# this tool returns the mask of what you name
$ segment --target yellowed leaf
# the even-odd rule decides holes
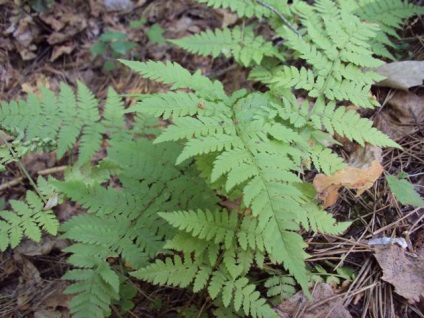
[[[338,190],[343,187],[356,190],[358,196],[368,189],[372,187],[373,183],[378,179],[384,170],[380,163],[376,160],[373,160],[368,168],[358,168],[349,166],[330,176],[319,174],[314,178],[313,184],[318,193],[318,198],[323,201],[323,208],[326,208],[336,203],[338,196]]]

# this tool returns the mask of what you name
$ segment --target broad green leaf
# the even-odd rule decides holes
[[[390,175],[386,175],[386,179],[391,190],[398,200],[404,205],[412,205],[412,206],[424,208],[424,201],[421,197],[415,190],[412,184],[406,180],[398,179],[397,177]]]

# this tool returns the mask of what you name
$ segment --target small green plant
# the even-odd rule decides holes
[[[402,177],[401,173],[398,177],[390,175],[386,175],[386,179],[391,190],[395,196],[398,201],[402,204],[407,205],[411,205],[415,207],[419,207],[424,208],[424,200],[416,190],[415,190],[413,185],[406,179],[408,175]]]
[[[127,36],[123,33],[115,31],[107,31],[101,35],[98,40],[90,49],[91,54],[95,58],[100,56],[106,58],[110,57],[115,60],[106,60],[103,66],[105,70],[110,71],[114,70],[116,68],[115,61],[116,59],[125,55],[131,50],[137,46],[137,44],[128,40],[127,41]]]
[[[166,31],[157,23],[145,28],[145,33],[148,38],[150,44],[155,44],[160,45],[165,44],[166,40],[162,34]],[[142,19],[130,21],[129,25],[130,27],[135,29],[139,29],[146,25],[147,21],[145,18],[140,18]]]
[[[74,267],[63,278],[73,282],[65,292],[74,295],[71,306],[73,317],[104,317],[110,314],[110,304],[119,304],[127,310],[135,293],[129,282],[130,276],[155,284],[174,286],[205,293],[217,317],[278,317],[260,290],[254,273],[262,272],[268,297],[289,297],[299,285],[307,295],[314,276],[305,264],[307,256],[301,230],[337,235],[349,227],[349,222],[337,223],[334,218],[319,206],[313,186],[302,177],[311,168],[326,174],[332,174],[345,166],[344,160],[327,146],[334,133],[363,145],[367,143],[384,147],[400,146],[372,126],[372,122],[346,107],[352,103],[364,108],[376,108],[379,103],[370,96],[370,86],[382,77],[364,68],[383,64],[375,55],[388,56],[381,49],[391,45],[388,36],[394,34],[402,19],[417,12],[416,7],[394,0],[369,0],[357,1],[376,10],[369,18],[355,1],[317,0],[313,6],[297,0],[291,7],[285,1],[273,0],[264,6],[262,1],[198,0],[212,6],[232,9],[242,17],[266,18],[274,32],[285,40],[283,47],[275,47],[269,39],[256,34],[254,25],[205,32],[172,42],[190,52],[203,55],[232,57],[240,65],[251,68],[250,78],[262,82],[267,89],[259,91],[236,90],[228,92],[220,81],[209,79],[198,72],[192,73],[177,63],[120,61],[143,77],[171,86],[169,91],[138,96],[138,104],[126,110],[122,98],[111,88],[101,112],[97,100],[84,84],[78,82],[77,93],[63,83],[58,95],[44,89],[40,97],[30,95],[27,100],[0,104],[0,121],[2,128],[21,137],[22,143],[51,138],[60,158],[71,148],[78,148],[78,161],[66,172],[64,181],[39,179],[40,197],[46,198],[57,192],[80,204],[87,212],[64,223],[60,228],[63,237],[74,241],[66,250],[71,254],[69,261]],[[24,235],[38,241],[42,229],[54,234],[58,228],[50,211],[46,211],[34,192],[29,191],[25,202],[13,201],[12,210],[0,212],[1,250],[16,246]],[[128,52],[125,36],[113,32],[104,36],[95,51],[100,54],[109,47],[117,54]],[[104,144],[108,155],[95,164],[90,160]],[[321,272],[319,276],[330,276],[345,279],[352,276],[340,271],[335,275]],[[384,4],[398,12],[392,16],[378,10]],[[129,129],[124,116],[131,112],[135,118]],[[233,201],[232,206],[224,209],[219,203],[223,200]],[[109,258],[120,260],[120,266],[106,262]],[[158,122],[169,121],[168,127],[160,129]],[[299,102],[299,90],[304,98]],[[119,187],[112,186],[119,179]]]

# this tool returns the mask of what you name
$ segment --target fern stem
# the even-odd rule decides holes
[[[265,7],[276,14],[277,14],[280,19],[295,33],[300,37],[302,36],[300,34],[293,25],[280,13],[277,9],[270,5],[266,3],[262,0],[257,0],[257,3]]]
[[[18,165],[18,166],[21,171],[29,181],[38,195],[42,200],[47,205],[47,201],[41,193],[38,188],[36,184],[26,169],[22,164],[17,155],[13,149],[10,144],[6,139],[3,134],[0,133],[0,134],[2,140],[5,144]]]

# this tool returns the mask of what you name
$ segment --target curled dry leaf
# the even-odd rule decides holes
[[[68,45],[56,46],[54,46],[53,51],[50,58],[50,61],[53,62],[63,55],[69,55],[73,51],[75,47],[76,46],[71,43],[66,44]]]
[[[389,100],[381,112],[378,113],[374,121],[376,127],[393,139],[396,140],[405,136],[416,130],[419,125],[424,121],[424,96],[419,96],[413,93],[401,92],[399,91]]]
[[[62,240],[56,237],[50,236],[46,236],[38,243],[31,240],[26,240],[21,243],[15,250],[19,254],[27,256],[32,256],[47,255],[53,250],[61,250],[69,245],[66,240]]]
[[[312,300],[307,299],[303,292],[299,292],[289,299],[283,302],[275,308],[277,313],[280,318],[290,318],[294,317],[313,318],[321,317],[334,318],[350,318],[352,317],[349,312],[343,306],[343,301],[342,297],[334,297],[335,295],[329,284],[321,283],[316,285],[312,293]]]
[[[326,208],[335,204],[338,197],[338,192],[341,187],[344,187],[348,189],[353,189],[357,191],[357,196],[361,195],[366,190],[372,187],[373,183],[380,177],[384,170],[380,163],[376,160],[373,160],[368,168],[358,168],[349,166],[330,176],[319,174],[314,178],[313,184],[318,194],[318,198],[323,201],[323,208]]]
[[[411,303],[420,301],[420,297],[424,297],[424,252],[421,248],[416,255],[410,255],[405,252],[405,250],[397,245],[377,245],[375,249],[375,256],[379,264],[383,271],[382,279],[392,284],[395,288],[396,293],[406,298]]]

